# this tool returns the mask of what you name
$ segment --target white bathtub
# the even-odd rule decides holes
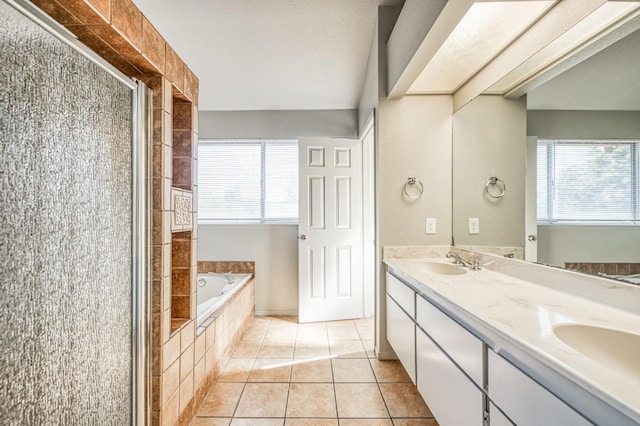
[[[252,274],[232,274],[235,280],[234,284],[227,284],[224,274],[213,273],[197,274],[197,324],[199,325],[220,307],[245,283],[251,279]]]

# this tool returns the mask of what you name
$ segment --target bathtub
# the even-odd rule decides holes
[[[197,324],[199,325],[210,316],[219,308],[239,289],[252,278],[252,274],[247,273],[243,274],[232,274],[235,280],[233,284],[228,284],[224,274],[212,273],[197,274]]]

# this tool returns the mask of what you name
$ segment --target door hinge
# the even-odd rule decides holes
[[[490,424],[490,414],[488,410],[484,410],[483,413],[483,426],[489,426]]]

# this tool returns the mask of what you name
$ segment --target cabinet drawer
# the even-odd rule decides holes
[[[439,425],[444,426],[481,426],[483,422],[483,403],[484,395],[451,361],[432,341],[425,333],[418,329],[416,333],[418,390],[433,413]]]
[[[417,308],[417,323],[432,337],[455,362],[458,366],[466,372],[480,388],[483,386],[483,342],[477,338],[429,302],[421,297],[418,297],[416,302]]]
[[[559,426],[590,425],[592,424],[558,398],[510,363],[489,349],[488,354],[488,390],[490,399],[518,426],[537,426],[541,425],[550,426],[555,425]]]
[[[387,293],[412,317],[410,318],[415,318],[415,292],[405,284],[392,275],[387,272],[386,278]]]
[[[394,350],[400,361],[414,384],[416,383],[415,332],[416,327],[412,319],[407,316],[400,308],[396,302],[387,295],[387,339]]]

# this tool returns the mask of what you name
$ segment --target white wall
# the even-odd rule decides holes
[[[476,98],[454,114],[453,121],[453,236],[456,245],[475,246],[499,246],[524,247],[525,231],[526,105],[524,99],[511,100],[501,96],[483,95]],[[484,192],[486,181],[493,176],[498,177],[507,185],[504,197],[498,200],[488,197]],[[480,233],[476,235],[468,235],[468,218],[480,218]]]
[[[256,314],[270,314],[297,315],[298,305],[298,245],[297,241],[298,225],[211,225],[199,224],[198,229],[198,249],[197,256],[199,261],[207,260],[228,261],[240,260],[245,261],[255,261],[256,277]]]
[[[452,125],[452,97],[447,95],[421,95],[390,99],[381,99],[379,107],[379,213],[380,241],[382,245],[447,245],[451,243],[451,157]],[[409,177],[415,177],[423,183],[424,191],[419,200],[409,201],[402,194],[403,186]],[[434,236],[425,234],[425,221],[426,217],[437,218],[437,232]]]
[[[297,315],[298,307],[298,225],[210,225],[200,224],[198,228],[198,260],[252,260],[256,262],[256,312],[260,314],[280,314]],[[250,138],[273,139],[295,139],[304,136],[355,137],[358,127],[358,115],[356,110],[324,110],[320,111],[199,111],[199,139],[235,139]]]
[[[563,267],[565,263],[585,262],[590,263],[640,263],[640,227],[608,226],[584,226],[540,225],[538,229],[538,262]]]
[[[200,139],[236,139],[249,138],[280,139],[295,138],[305,136],[356,137],[358,132],[358,111],[354,109],[343,110],[273,111],[200,111],[198,129]]]
[[[640,262],[640,227],[545,225],[540,225],[538,229],[538,261],[547,264],[562,266],[567,262]],[[578,111],[556,110],[536,110],[528,112],[527,135],[550,139],[574,139],[578,138],[593,139],[640,139],[640,111]]]

